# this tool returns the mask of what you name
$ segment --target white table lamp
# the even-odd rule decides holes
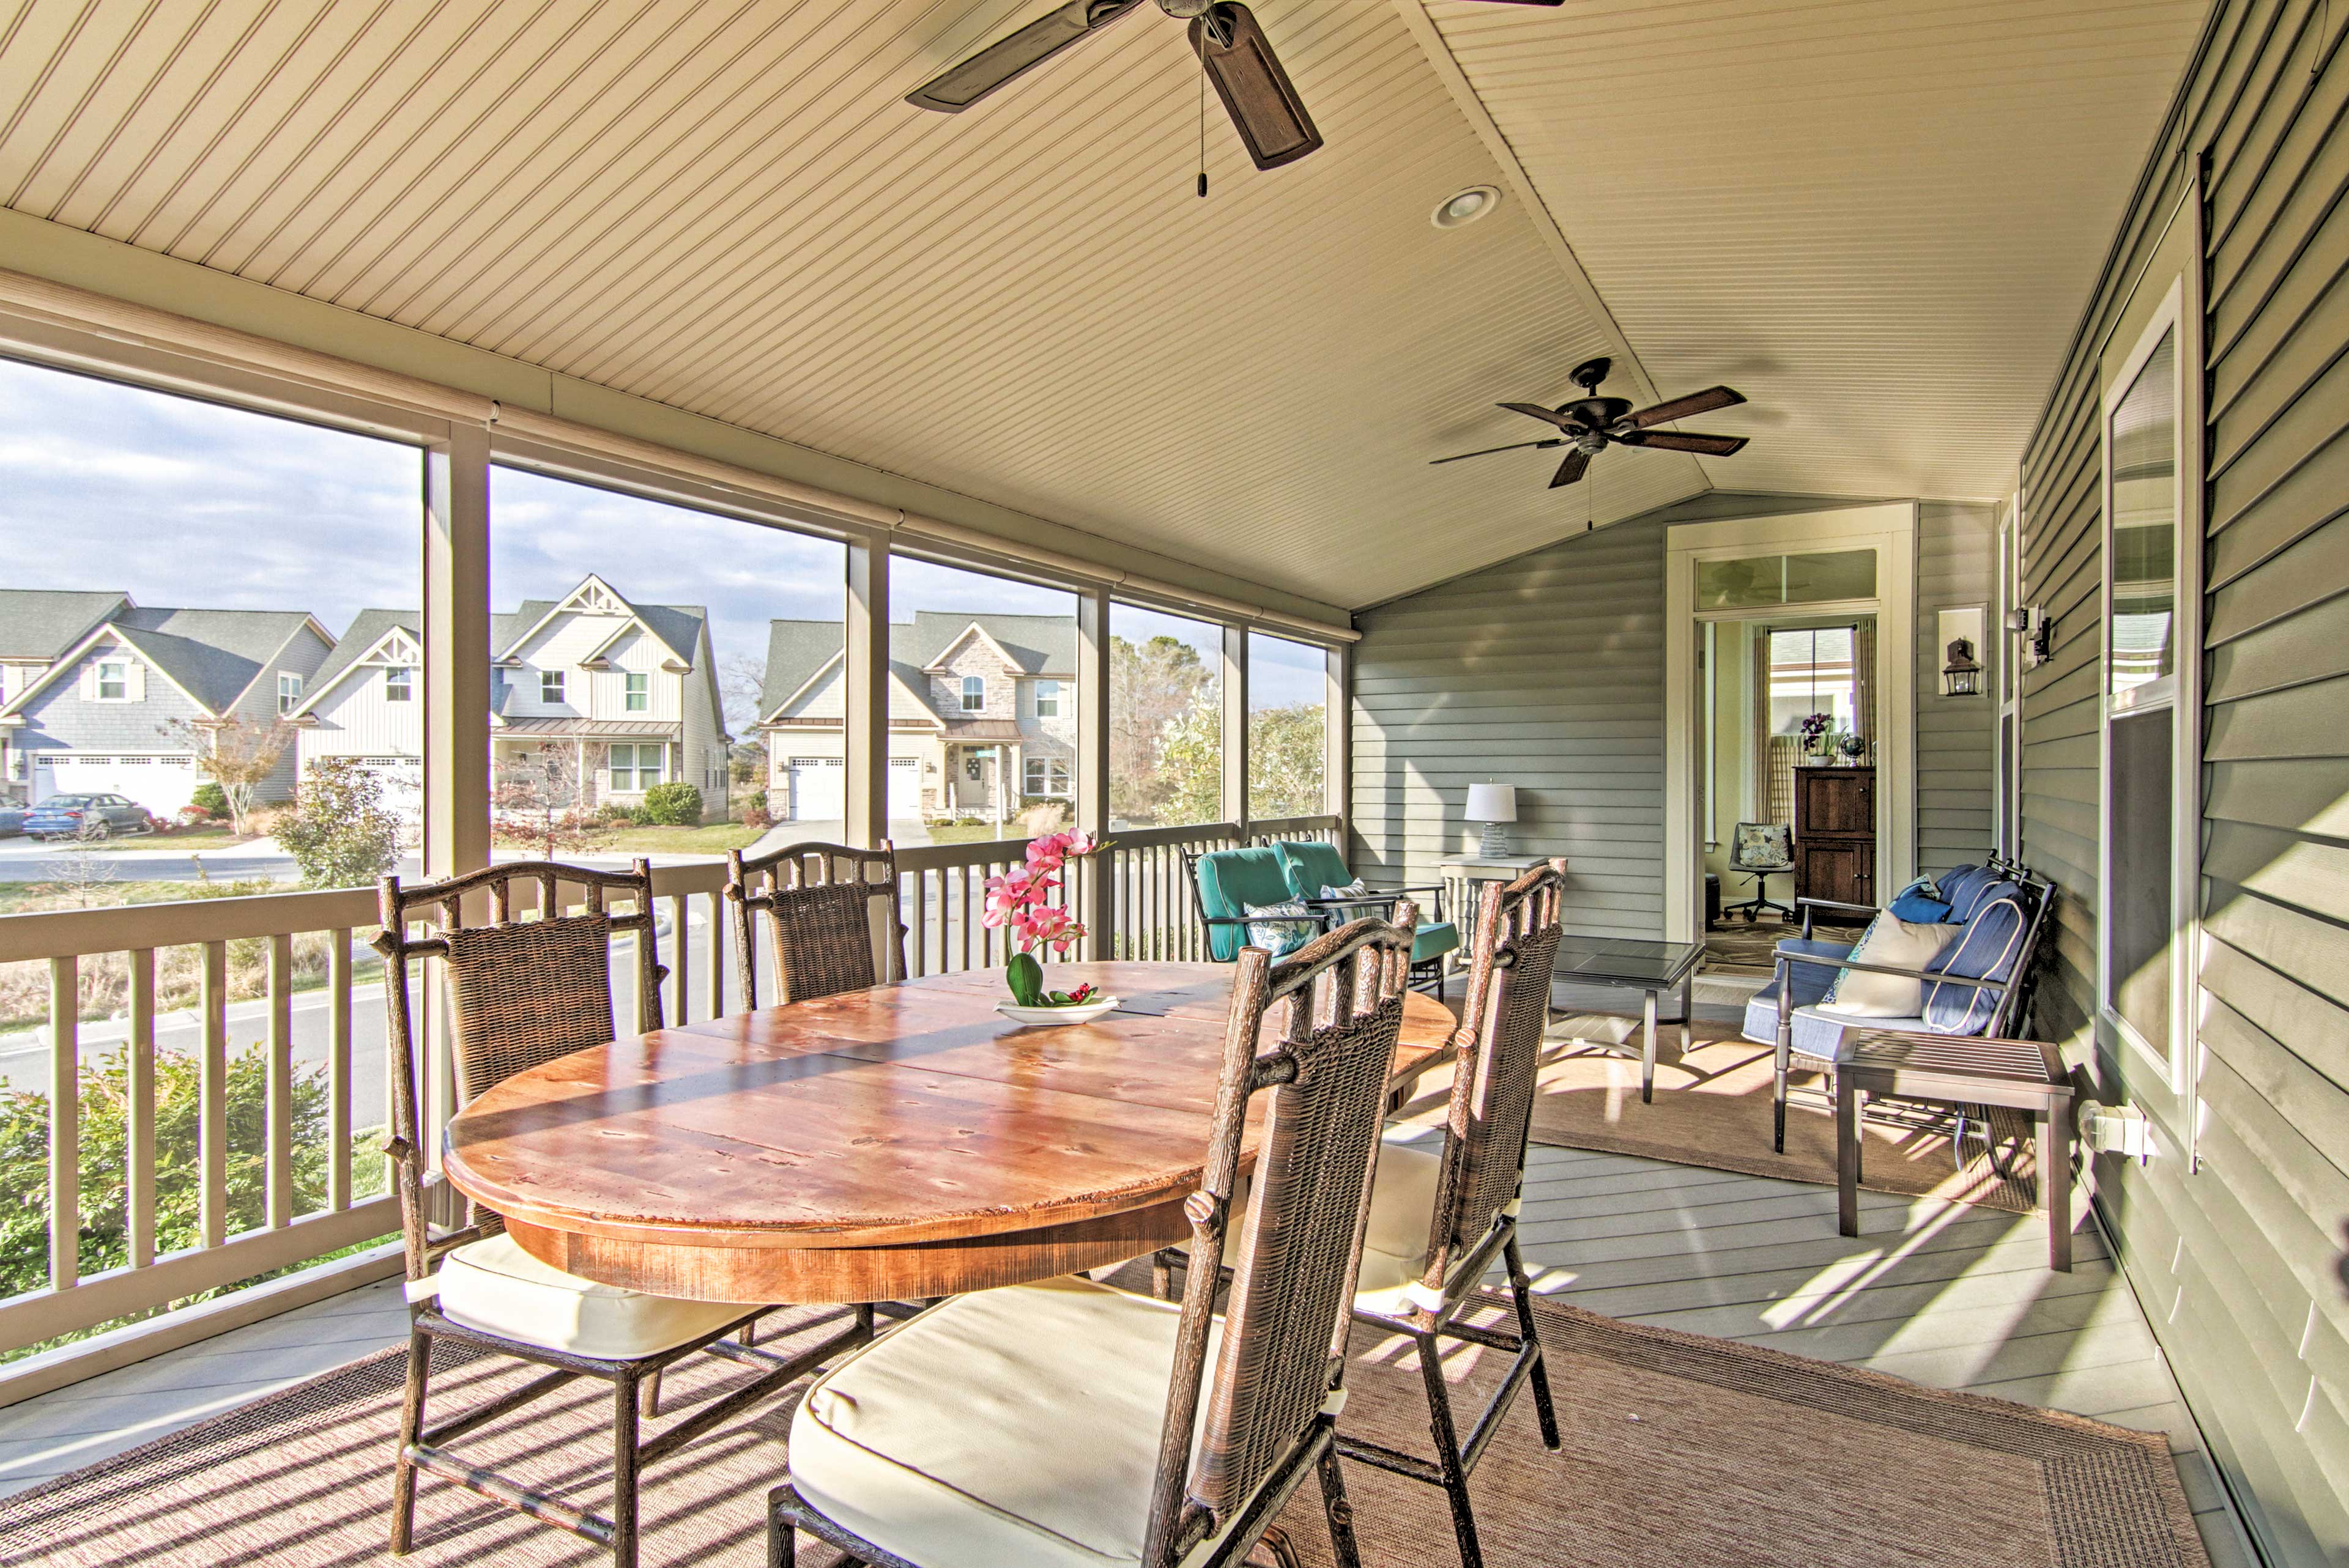
[[[1464,815],[1467,820],[1484,824],[1479,853],[1489,858],[1509,855],[1507,825],[1518,820],[1515,786],[1478,782],[1469,787]]]

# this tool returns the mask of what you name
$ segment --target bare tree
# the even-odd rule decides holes
[[[221,786],[229,806],[233,831],[244,835],[261,789],[273,778],[297,733],[295,727],[279,718],[258,719],[233,714],[224,719],[196,724],[175,718],[163,727],[165,733],[174,734],[195,753],[198,771]]]
[[[551,860],[596,851],[610,838],[609,830],[596,820],[588,806],[584,781],[560,751],[543,750],[534,756],[513,761],[499,770],[492,792],[493,840],[532,851],[536,858]]]
[[[85,818],[76,833],[75,850],[44,863],[47,882],[35,891],[55,898],[70,900],[76,908],[108,907],[118,901],[113,888],[122,879],[119,864],[110,855],[91,852],[102,849],[108,831],[104,819]]]

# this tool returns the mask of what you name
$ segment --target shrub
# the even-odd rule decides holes
[[[78,1096],[81,1141],[78,1259],[84,1275],[128,1264],[126,1178],[127,1057],[119,1051],[80,1069]],[[45,1286],[47,1275],[49,1105],[44,1092],[11,1091],[0,1096],[0,1294],[11,1295]],[[195,1057],[160,1050],[155,1057],[156,1181],[155,1244],[158,1254],[193,1246],[202,1240],[199,1229],[201,1065]],[[230,1059],[226,1078],[227,1230],[231,1234],[264,1224],[267,1053],[259,1043]],[[319,1069],[295,1072],[291,1106],[295,1212],[314,1211],[323,1203],[326,1178],[327,1093]],[[371,1163],[355,1150],[355,1175]]]
[[[744,808],[740,816],[740,823],[747,828],[761,831],[772,826],[772,821],[763,806],[752,805]]]
[[[696,826],[701,822],[703,811],[702,796],[698,787],[688,782],[672,781],[653,786],[646,790],[639,820],[649,826]]]
[[[638,824],[638,812],[626,805],[614,803],[602,805],[593,812],[591,820],[599,826],[618,827],[634,826]]]
[[[202,805],[191,804],[181,809],[175,815],[176,823],[182,828],[191,828],[202,826],[212,820],[215,813]]]
[[[324,758],[310,765],[289,818],[275,831],[279,843],[294,856],[305,885],[316,888],[367,886],[398,863],[404,828],[398,814],[385,805],[383,781],[355,757]]]
[[[211,817],[228,816],[230,809],[226,793],[222,786],[215,781],[206,780],[196,785],[191,793],[191,805],[202,809]]]

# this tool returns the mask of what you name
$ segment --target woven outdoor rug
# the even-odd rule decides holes
[[[1487,1562],[1593,1568],[1871,1568],[1893,1561],[1917,1568],[2208,1568],[2165,1438],[1723,1341],[1635,1326],[1547,1303],[1539,1310],[1565,1442],[1559,1454],[1540,1448],[1529,1393],[1513,1408],[1471,1482]],[[0,1502],[0,1563],[57,1564],[345,1565],[389,1562],[383,1548],[402,1357],[390,1350]],[[784,1472],[789,1396],[749,1423],[723,1429],[647,1471],[642,1496],[646,1564],[761,1564],[764,1494]],[[608,1390],[560,1391],[459,1448],[600,1509],[608,1501]],[[428,1477],[419,1487],[416,1564],[598,1564],[607,1554]],[[1348,1463],[1345,1477],[1371,1568],[1427,1568],[1458,1562],[1446,1509],[1434,1489]],[[1357,1432],[1424,1452],[1425,1406],[1413,1360],[1396,1342],[1358,1330],[1346,1422]],[[511,1361],[454,1359],[436,1375],[436,1408],[449,1413],[512,1386],[524,1375]],[[670,1375],[675,1411],[722,1391],[746,1374],[730,1364],[694,1357]],[[1309,1481],[1282,1520],[1311,1563],[1330,1563],[1317,1491]],[[1473,1393],[1499,1374],[1495,1357],[1463,1346],[1446,1369]],[[803,1540],[800,1561],[822,1568],[833,1557]],[[938,1389],[939,1418],[955,1419],[955,1390]]]
[[[1800,935],[1800,925],[1772,914],[1748,923],[1741,917],[1729,917],[1707,929],[1704,938],[1706,954],[1702,965],[1704,972],[1734,973],[1766,977],[1775,972],[1775,945],[1779,940]],[[1815,924],[1819,935],[1849,943],[1857,941],[1862,926],[1819,922]]]
[[[1785,1154],[1772,1151],[1773,1050],[1739,1038],[1733,1026],[1699,1023],[1692,1026],[1692,1048],[1682,1057],[1677,1025],[1661,1026],[1653,1103],[1640,1099],[1640,1058],[1604,1048],[1638,1038],[1640,1020],[1610,1015],[1579,1014],[1560,1017],[1548,1030],[1532,1136],[1540,1144],[1621,1154],[1827,1186],[1837,1183],[1836,1139],[1833,1112],[1816,1102],[1790,1101]],[[1977,1137],[1969,1135],[1967,1164],[1960,1169],[1947,1136],[1865,1121],[1861,1185],[1868,1190],[1903,1196],[1930,1196],[2026,1213],[2035,1203],[2035,1161],[2029,1118],[1997,1112],[1998,1135],[2021,1151],[2013,1181],[1997,1174]],[[1406,1119],[1439,1119],[1449,1073],[1441,1068],[1423,1078],[1419,1095],[1402,1113]],[[1796,1073],[1794,1083],[1823,1089],[1824,1074]]]

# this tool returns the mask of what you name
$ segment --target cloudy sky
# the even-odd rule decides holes
[[[0,359],[0,587],[123,590],[141,605],[308,610],[337,634],[365,607],[413,607],[419,600],[420,459],[411,448]],[[492,597],[501,612],[523,599],[558,597],[593,571],[631,600],[706,605],[719,657],[763,656],[770,617],[839,618],[843,563],[838,544],[505,469],[492,475]],[[917,608],[1072,614],[1074,600],[1061,592],[905,562],[894,573],[894,610],[903,619]],[[1258,705],[1320,699],[1319,651],[1259,637],[1253,658]],[[1131,638],[1166,632],[1206,648],[1214,629],[1173,616],[1121,608],[1116,631]]]

